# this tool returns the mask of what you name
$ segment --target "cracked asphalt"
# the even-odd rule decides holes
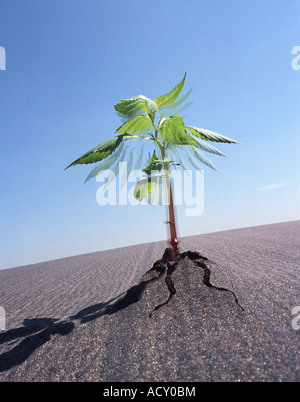
[[[293,329],[293,308],[300,305],[299,265],[300,257],[300,221],[296,221],[189,237],[181,240],[180,249],[196,251],[218,264],[211,266],[211,282],[218,287],[224,287],[234,292],[245,311],[241,310],[230,293],[203,285],[203,270],[187,259],[182,260],[172,275],[177,294],[149,318],[149,313],[168,298],[164,272],[149,271],[155,260],[160,259],[166,246],[165,242],[161,242],[95,253],[0,271],[0,304],[6,311],[6,331],[0,332],[0,381],[123,381],[173,381],[296,382],[300,381],[300,331]]]

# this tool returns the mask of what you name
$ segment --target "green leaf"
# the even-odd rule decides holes
[[[208,143],[208,142],[203,140],[199,138],[197,138],[196,141],[197,144],[196,147],[204,151],[215,154],[219,156],[227,157],[226,156],[226,155],[222,152],[217,149],[213,146]]]
[[[164,106],[173,104],[182,91],[183,88],[185,84],[186,74],[186,72],[183,79],[178,85],[177,85],[168,93],[164,95],[159,96],[158,98],[154,99],[154,101],[158,106],[160,108]]]
[[[187,149],[184,149],[184,150],[186,157],[186,158],[188,162],[189,163],[197,170],[201,170],[202,167],[198,159],[197,160],[193,157],[192,156],[190,152],[189,153]]]
[[[124,135],[118,135],[107,140],[92,149],[73,162],[68,166],[64,169],[67,169],[72,166],[79,164],[89,164],[101,161],[101,160],[105,159],[113,153],[120,145],[123,139]]]
[[[200,151],[191,146],[189,146],[191,152],[193,156],[201,162],[209,167],[214,170],[217,170],[214,166],[204,154]]]
[[[192,102],[185,104],[178,108],[176,108],[176,114],[180,113],[186,110],[193,102]],[[168,109],[165,111],[164,111],[163,115],[165,118],[170,117],[173,115],[174,115],[174,110]]]
[[[174,103],[163,106],[162,105],[160,109],[163,110],[169,109],[173,110],[179,106],[187,99],[190,94],[192,90],[191,88],[186,94],[182,96],[174,102]],[[189,106],[192,102],[187,105]]]
[[[209,130],[204,129],[191,126],[185,126],[185,128],[189,130],[193,135],[204,140],[208,141],[225,143],[229,143],[242,144],[239,142]]]
[[[119,163],[123,161],[126,154],[126,149],[125,147],[122,151],[121,155],[120,155],[118,163],[115,163],[111,170],[114,174],[109,176],[108,179],[105,183],[103,187],[104,191],[109,186],[111,182],[115,180],[115,179],[119,173]]]
[[[155,179],[156,181],[156,185],[152,187],[154,188],[152,190],[149,194],[146,200],[148,205],[154,205],[156,202],[159,206],[160,187],[160,179],[159,177]]]
[[[139,95],[125,100],[122,100],[118,103],[114,105],[115,110],[120,114],[129,118],[133,116],[142,112],[146,112],[145,113],[154,115],[158,108],[157,104],[155,102],[148,98],[143,95]]]
[[[197,144],[195,139],[189,134],[185,128],[183,121],[180,115],[175,115],[168,118],[162,120],[160,126],[160,134],[163,141],[167,141],[171,144],[180,145],[191,145],[196,146]]]
[[[110,169],[118,160],[124,147],[124,140],[121,145],[118,148],[111,156],[104,160],[99,163],[90,173],[87,177],[85,181],[85,183],[91,179],[92,178],[96,176],[101,172],[105,170]]]
[[[130,119],[117,129],[116,133],[118,134],[129,133],[136,133],[144,131],[146,131],[152,128],[152,123],[149,117],[146,115],[139,114]]]
[[[146,168],[142,169],[144,170],[142,171],[148,175],[151,175],[151,172],[155,171],[159,171],[161,170],[163,166],[161,162],[160,164],[161,161],[158,161],[158,158],[156,153],[154,150],[152,157],[151,157],[150,153],[148,159]]]
[[[150,178],[144,179],[138,182],[135,187],[134,192],[134,196],[137,200],[141,201],[145,198],[149,196],[149,194],[153,191],[157,184],[157,178],[153,177],[155,178]]]
[[[178,150],[177,151],[177,147],[171,146],[171,150],[174,154],[177,159],[178,162],[183,170],[188,170],[188,168],[185,163]]]

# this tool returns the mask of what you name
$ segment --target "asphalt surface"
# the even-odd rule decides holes
[[[150,270],[155,260],[162,257],[166,244],[161,242],[84,255],[0,271],[0,304],[6,311],[6,331],[0,332],[0,381],[123,381],[240,381],[244,382],[281,381],[298,382],[300,378],[300,332],[297,325],[300,321],[292,312],[293,307],[300,306],[299,262],[300,258],[300,221],[297,221],[183,238],[180,244],[181,250],[197,251],[218,265],[210,265],[212,285],[233,291],[244,311],[237,304],[232,293],[203,285],[203,269],[186,258],[181,261],[171,277],[177,292],[169,302],[149,315],[155,307],[168,299],[169,292],[165,282],[165,271]]]

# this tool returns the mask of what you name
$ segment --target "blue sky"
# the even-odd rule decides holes
[[[187,71],[186,89],[192,88],[190,99],[194,102],[184,113],[186,123],[212,130],[240,141],[245,145],[222,145],[218,147],[230,158],[211,157],[219,172],[214,172],[205,167],[204,213],[198,217],[186,217],[181,207],[177,209],[180,236],[184,236],[248,226],[300,219],[300,135],[299,105],[300,70],[292,70],[292,49],[300,44],[300,1],[264,0],[247,2],[240,0],[164,1],[48,0],[0,0],[0,45],[6,50],[6,70],[0,71],[1,194],[0,269],[95,251],[166,239],[165,207],[137,206],[98,206],[95,195],[100,185],[95,180],[82,184],[93,166],[76,166],[64,171],[68,164],[91,148],[112,136],[121,123],[112,106],[120,100],[140,94],[154,98],[172,89]]]

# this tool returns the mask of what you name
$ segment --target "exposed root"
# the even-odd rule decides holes
[[[155,307],[153,311],[149,314],[149,317],[152,317],[153,312],[157,310],[161,307],[167,304],[168,304],[172,297],[176,294],[176,290],[173,282],[171,278],[171,276],[174,271],[174,266],[178,264],[177,262],[173,264],[171,264],[168,260],[167,265],[168,266],[167,273],[165,278],[165,282],[169,291],[169,296],[167,300],[163,303],[160,304]],[[157,261],[154,265],[157,263],[158,263]]]
[[[188,251],[188,252],[182,254],[185,258],[186,256],[189,258],[198,266],[204,269],[204,276],[203,283],[208,287],[213,288],[219,291],[221,291],[230,292],[233,296],[237,305],[244,311],[244,308],[240,305],[236,296],[234,292],[228,289],[221,287],[214,286],[210,281],[210,277],[211,273],[208,267],[207,268],[207,263],[210,263],[214,265],[218,265],[197,253]]]
[[[155,269],[157,266],[162,267],[162,266],[167,267],[167,271],[165,279],[165,282],[169,291],[169,295],[168,299],[164,302],[156,306],[153,311],[149,315],[149,317],[152,317],[153,312],[165,305],[168,304],[171,299],[176,293],[176,289],[174,284],[171,278],[172,273],[176,270],[178,263],[181,259],[188,258],[194,263],[198,266],[202,268],[204,272],[203,280],[203,284],[210,288],[213,288],[219,291],[229,292],[232,294],[237,305],[244,311],[244,308],[240,305],[236,296],[234,292],[228,289],[221,287],[214,286],[210,281],[210,277],[211,273],[209,269],[208,264],[217,266],[217,264],[211,261],[205,257],[196,252],[189,251],[182,253],[178,255],[178,261],[172,261],[171,259],[173,254],[171,248],[167,248],[164,253],[162,259],[155,262],[152,269]]]

